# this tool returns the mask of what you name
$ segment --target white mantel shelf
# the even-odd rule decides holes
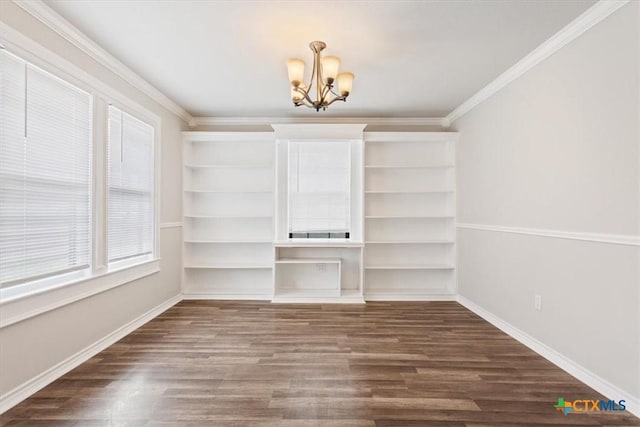
[[[365,246],[363,242],[353,242],[342,239],[312,239],[312,241],[304,239],[306,240],[275,241],[273,244],[274,247],[289,247],[293,248],[298,247],[307,247],[328,248],[337,247],[357,248]]]

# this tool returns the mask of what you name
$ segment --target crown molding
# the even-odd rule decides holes
[[[549,39],[543,43],[522,59],[447,115],[443,120],[450,124],[498,92],[502,89],[572,41],[617,10],[629,2],[629,0],[601,0],[594,5]]]
[[[93,41],[69,22],[40,0],[12,0],[17,5],[102,65],[168,110],[175,114],[186,122],[191,123],[193,119],[192,115],[179,105],[153,86],[148,82]]]
[[[457,142],[459,136],[458,132],[452,132],[446,131],[434,132],[430,131],[426,132],[399,132],[377,131],[364,131],[364,138],[366,142],[395,142],[399,141],[406,142],[423,142],[428,141],[432,142],[445,141]]]
[[[190,124],[191,127],[200,126],[228,126],[232,125],[243,126],[261,125],[284,124],[357,124],[364,123],[368,125],[403,126],[437,126],[448,127],[448,121],[446,124],[444,118],[421,117],[312,117],[267,117],[194,117]]]
[[[592,27],[629,2],[631,0],[601,0],[490,83],[468,99],[446,116],[441,118],[427,117],[382,118],[376,117],[194,117],[178,104],[172,100],[89,38],[47,5],[41,0],[12,0],[20,7],[98,62],[155,101],[187,122],[190,127],[205,126],[292,124],[326,124],[330,123],[343,124],[365,123],[369,125],[404,126],[438,126],[447,128],[456,120],[524,74],[539,63],[572,41]]]
[[[233,141],[270,142],[274,140],[274,133],[272,129],[268,131],[254,132],[240,132],[200,131],[182,131],[183,142],[206,141],[210,142],[217,141],[224,141],[228,142]]]

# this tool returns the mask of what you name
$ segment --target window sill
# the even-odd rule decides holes
[[[25,293],[8,298],[3,297],[0,289],[0,329],[47,312],[120,286],[142,278],[160,271],[160,259],[153,259],[148,261],[129,267],[106,272],[79,280],[31,293]]]

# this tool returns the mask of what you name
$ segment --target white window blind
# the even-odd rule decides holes
[[[108,161],[109,165],[108,186],[108,259],[110,263],[116,262],[153,253],[154,237],[154,128],[111,105],[109,111]]]
[[[349,232],[350,224],[350,163],[350,144],[346,142],[297,142],[291,141],[289,145],[289,232],[291,237],[311,237],[328,238],[337,235],[343,237]]]
[[[5,286],[74,271],[88,269],[90,265],[91,230],[92,118],[92,100],[91,95],[33,66],[3,50],[0,55],[0,283]]]

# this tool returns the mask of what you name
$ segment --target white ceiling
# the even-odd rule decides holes
[[[51,0],[47,4],[113,55],[195,116],[237,117],[296,116],[443,117],[594,4],[596,0],[566,0],[314,1],[249,1]],[[294,108],[290,101],[285,61],[289,57],[300,57],[310,64],[312,56],[307,44],[313,40],[324,40],[328,46],[325,52],[342,57],[342,70],[355,72],[354,90],[346,104],[338,103],[322,114],[303,107]]]

